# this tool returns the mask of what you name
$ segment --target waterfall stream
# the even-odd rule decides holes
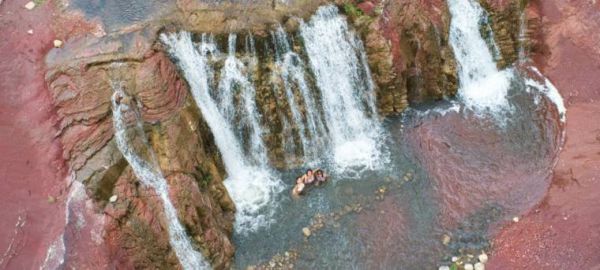
[[[345,17],[340,16],[336,7],[332,5],[320,7],[309,22],[301,24],[300,31],[314,76],[321,95],[323,109],[331,143],[331,150],[335,164],[342,171],[348,168],[358,166],[365,166],[372,169],[381,165],[382,151],[380,143],[382,131],[376,112],[373,89],[374,85],[370,76],[370,72],[363,55],[364,49],[361,42],[349,28]]]
[[[171,246],[174,250],[179,261],[184,269],[192,270],[199,269],[210,269],[210,265],[204,258],[202,254],[194,249],[184,228],[179,221],[176,210],[169,197],[168,187],[167,182],[159,168],[157,161],[151,149],[145,149],[150,161],[145,160],[132,149],[130,141],[128,137],[128,125],[125,113],[135,113],[135,123],[131,127],[135,133],[137,138],[142,140],[144,147],[148,145],[139,117],[128,105],[117,101],[117,97],[126,97],[119,84],[113,84],[114,92],[112,100],[112,104],[113,120],[117,145],[119,149],[132,168],[136,176],[143,184],[152,188],[161,199],[168,228],[169,239]]]
[[[278,27],[276,31],[272,33],[276,54],[276,64],[280,69],[285,91],[295,125],[299,128],[300,136],[304,153],[304,160],[310,164],[319,161],[319,156],[325,153],[318,151],[325,148],[330,139],[326,133],[323,121],[320,113],[315,104],[315,98],[306,80],[305,65],[300,56],[291,50],[287,35],[282,27]],[[306,113],[304,118],[300,110],[300,101],[295,101],[296,97],[293,91],[294,86],[299,90]]]
[[[480,32],[480,22],[484,15],[484,11],[475,1],[469,0],[452,0],[448,2],[450,12],[452,17],[449,37],[459,68],[458,72],[460,84],[459,95],[462,100],[468,107],[479,110],[483,110],[487,109],[493,112],[498,112],[499,110],[506,109],[509,105],[507,98],[508,90],[512,74],[511,70],[499,71],[490,50]]]
[[[289,146],[290,138],[283,137],[284,147],[294,150],[301,146],[304,154],[304,164],[311,166],[325,166],[320,162],[329,162],[331,169],[339,173],[351,172],[356,175],[365,170],[379,168],[384,162],[381,144],[383,131],[379,121],[375,104],[374,89],[362,44],[348,26],[345,17],[339,15],[336,6],[331,5],[320,8],[310,21],[301,25],[300,36],[304,41],[306,53],[310,66],[305,64],[300,52],[294,51],[286,34],[281,27],[271,34],[276,53],[275,57],[276,75],[280,77],[291,115],[291,119],[281,118],[282,125],[286,132],[295,131],[300,139],[300,145]],[[200,43],[193,42],[190,32],[162,33],[161,39],[170,54],[174,58],[188,83],[195,101],[212,132],[224,162],[228,176],[225,184],[237,207],[236,230],[242,233],[255,230],[269,223],[273,207],[267,207],[275,196],[282,188],[281,182],[274,173],[269,163],[268,148],[264,141],[266,127],[261,125],[263,118],[257,107],[257,94],[252,75],[258,62],[253,36],[247,35],[245,41],[246,52],[236,52],[236,34],[228,34],[227,57],[222,57],[213,37],[203,34]],[[313,75],[317,87],[310,85],[309,81]],[[222,62],[222,69],[214,70],[217,65]]]
[[[203,116],[214,134],[215,141],[221,153],[228,177],[224,183],[237,208],[236,217],[236,230],[241,233],[254,230],[269,223],[271,210],[267,206],[273,196],[281,190],[280,182],[266,165],[266,158],[262,158],[258,165],[252,165],[250,157],[243,152],[242,145],[242,138],[237,137],[235,133],[234,112],[228,112],[228,104],[223,104],[220,109],[218,104],[210,94],[212,87],[210,82],[214,73],[208,62],[208,56],[205,51],[199,52],[192,41],[190,33],[186,32],[160,35],[162,42],[168,45],[169,51],[176,60],[190,86],[193,97]],[[241,87],[244,94],[245,112],[252,114],[256,112],[254,106],[253,87],[240,72],[240,64],[232,54],[233,46],[230,46],[230,54],[227,58],[223,73],[228,74],[223,77],[219,86],[221,100],[229,100],[227,96],[233,83]],[[254,132],[253,140],[261,140],[258,128]],[[261,148],[262,142],[253,142],[254,148]],[[244,115],[245,119],[252,121],[252,116]],[[211,47],[203,43],[200,48]],[[259,149],[262,153],[265,149]]]
[[[539,82],[533,79],[527,74],[521,74],[512,67],[499,71],[490,50],[480,31],[480,23],[486,20],[486,13],[475,0],[451,0],[447,2],[452,16],[450,27],[450,43],[454,51],[459,68],[459,75],[460,83],[459,96],[466,106],[479,111],[488,110],[497,115],[499,111],[508,109],[510,104],[508,95],[512,80],[520,74],[526,87],[525,91],[535,94],[534,99],[539,100],[538,94],[542,94],[552,102],[556,107],[562,122],[566,119],[566,110],[563,99],[558,91],[549,80],[542,75],[533,65],[526,65],[527,72],[531,72],[540,78]],[[519,38],[521,44],[525,34],[525,14],[520,18],[521,24]],[[518,52],[521,62],[526,55],[521,45]],[[498,48],[493,38],[491,48]]]

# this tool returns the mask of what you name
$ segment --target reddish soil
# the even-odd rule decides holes
[[[64,226],[65,171],[61,156],[61,146],[54,136],[55,113],[44,80],[45,71],[44,58],[47,52],[53,47],[54,32],[48,27],[52,12],[48,5],[41,6],[29,11],[23,7],[27,1],[2,1],[0,5],[0,32],[4,36],[0,41],[0,161],[2,165],[0,172],[0,206],[0,268],[13,269],[33,269],[38,267],[44,260],[48,246],[59,234]],[[29,29],[33,30],[33,34],[26,33]]]
[[[557,87],[567,103],[566,143],[555,168],[552,183],[543,202],[518,222],[505,227],[495,238],[493,253],[486,269],[600,269],[600,157],[600,103],[600,86],[597,82],[600,75],[600,35],[597,30],[600,26],[600,1],[587,1],[544,0],[539,2],[541,13],[544,17],[544,41],[550,51],[545,61],[538,61],[538,65]]]

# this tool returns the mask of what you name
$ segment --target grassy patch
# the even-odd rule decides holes
[[[363,14],[362,10],[358,8],[358,7],[351,3],[345,3],[343,7],[344,11],[345,14],[352,18],[356,18],[362,16]]]

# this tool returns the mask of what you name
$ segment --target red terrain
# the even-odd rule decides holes
[[[600,75],[600,8],[599,1],[582,1],[544,0],[539,2],[541,14],[544,19],[544,43],[548,46],[549,52],[547,56],[539,57],[538,64],[542,71],[558,88],[566,102],[567,111],[566,142],[554,171],[552,184],[542,203],[519,221],[508,226],[495,237],[493,254],[488,265],[488,269],[600,269],[600,122],[598,118],[600,114],[600,86],[597,82]]]
[[[64,226],[65,171],[61,156],[61,146],[55,138],[54,120],[55,116],[44,78],[45,72],[44,57],[53,46],[54,33],[48,25],[51,20],[51,10],[45,5],[30,11],[23,7],[26,1],[0,1],[0,32],[4,36],[0,42],[0,122],[0,161],[2,165],[0,172],[0,217],[0,268],[13,269],[33,269],[42,264],[48,247],[61,231]],[[33,34],[27,32],[31,29]]]

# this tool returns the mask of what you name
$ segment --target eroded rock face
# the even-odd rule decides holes
[[[170,196],[193,243],[217,269],[229,268],[234,249],[231,238],[235,208],[223,184],[225,174],[220,156],[211,133],[190,95],[188,86],[157,40],[161,31],[189,30],[195,33],[213,32],[223,44],[229,32],[252,33],[256,39],[260,64],[251,71],[256,89],[256,103],[262,117],[262,124],[270,126],[263,139],[269,147],[269,158],[275,167],[291,166],[282,139],[288,135],[298,144],[298,139],[284,132],[282,117],[292,119],[282,91],[275,86],[282,84],[272,75],[275,68],[273,52],[262,51],[266,44],[271,42],[270,31],[279,23],[290,33],[298,32],[299,21],[288,17],[308,18],[323,1],[291,1],[286,6],[269,0],[250,6],[238,3],[219,4],[179,1],[160,12],[145,9],[143,18],[134,22],[116,22],[107,17],[58,5],[60,11],[72,13],[79,19],[94,19],[98,24],[88,30],[90,34],[66,39],[62,47],[54,49],[48,54],[46,80],[58,118],[57,137],[63,145],[62,156],[75,180],[83,183],[98,212],[106,215],[104,238],[108,255],[117,267],[132,268],[178,268],[178,260],[170,246],[161,203],[152,189],[141,184],[116,146],[111,108],[111,99],[114,83],[121,83],[125,92],[133,98],[128,102],[138,108],[151,151],[155,153],[162,172],[170,185]],[[379,110],[383,116],[400,112],[408,106],[453,95],[457,89],[456,65],[448,42],[449,14],[443,1],[396,1],[383,5],[377,2],[363,2],[359,7],[364,10],[364,14],[347,14],[363,40],[377,93]],[[144,151],[145,146],[133,145],[134,150]],[[297,44],[292,44],[299,55],[303,54]],[[108,0],[105,6],[116,4]],[[108,200],[114,196],[118,199],[113,202]]]
[[[378,94],[380,109],[384,115],[395,112],[401,112],[410,104],[417,104],[428,101],[438,100],[446,96],[452,96],[456,93],[457,85],[456,65],[452,51],[448,43],[450,17],[446,4],[442,1],[392,1],[384,4],[377,1],[367,1],[370,3],[363,2],[358,6],[367,14],[373,14],[373,18],[364,23],[361,17],[354,20],[364,37],[370,66],[374,72],[374,79],[380,87]]]
[[[95,199],[98,210],[106,213],[110,218],[106,221],[105,230],[111,257],[115,258],[121,266],[139,268],[175,268],[178,262],[169,244],[166,222],[163,215],[161,202],[150,188],[142,185],[136,177],[116,146],[110,101],[113,90],[111,83],[121,82],[132,99],[132,103],[139,106],[146,133],[152,149],[156,154],[162,171],[170,185],[170,196],[179,212],[180,219],[197,246],[217,269],[228,267],[234,251],[230,238],[232,233],[234,206],[223,185],[223,169],[209,129],[201,118],[189,95],[187,85],[179,76],[175,67],[164,53],[150,50],[140,54],[136,50],[128,58],[118,54],[106,55],[87,54],[83,57],[76,53],[47,58],[50,68],[46,77],[60,121],[58,135],[64,146],[63,155],[76,179],[85,184],[88,194]],[[122,48],[118,39],[112,42],[99,42],[95,52],[106,52],[113,48]],[[107,203],[111,195],[117,195],[118,200],[114,203]],[[128,37],[120,42],[129,42]],[[137,57],[140,61],[129,60]]]

